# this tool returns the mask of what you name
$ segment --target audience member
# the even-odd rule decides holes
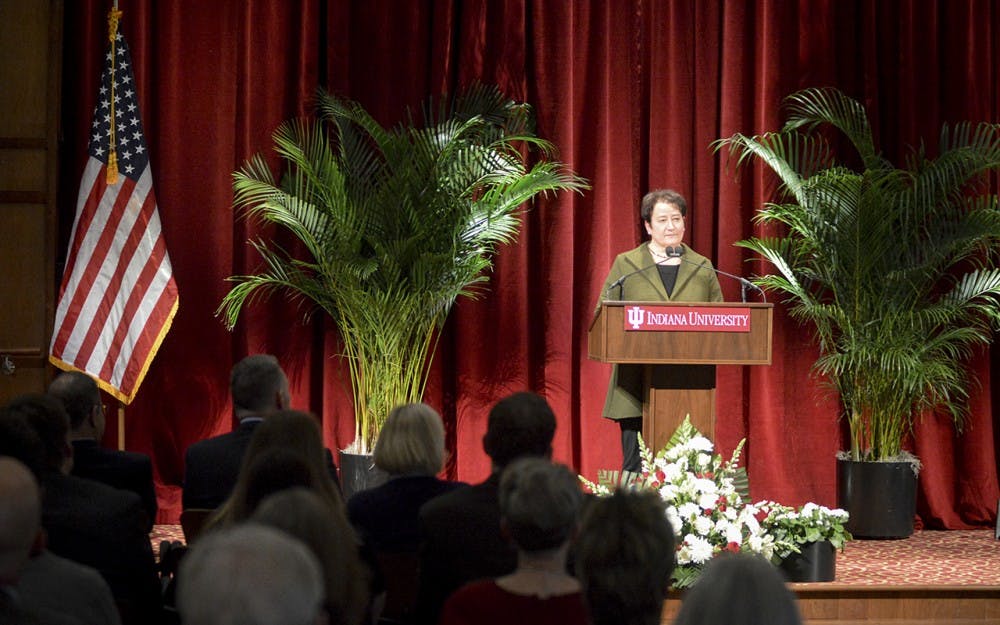
[[[389,476],[388,481],[377,487],[355,493],[347,502],[348,517],[361,534],[361,539],[376,552],[416,552],[419,546],[418,513],[422,505],[432,498],[463,485],[462,483],[442,480],[436,477],[443,468],[445,460],[445,434],[440,415],[431,407],[421,402],[399,406],[391,411],[379,435],[374,450],[374,465]]]
[[[182,496],[183,509],[215,509],[233,492],[247,447],[255,430],[270,413],[290,407],[290,396],[287,378],[274,355],[259,354],[246,357],[234,366],[231,373],[230,385],[235,415],[240,425],[231,432],[194,443],[188,447],[185,456],[185,473]],[[336,468],[331,453],[326,451],[327,467],[332,479],[337,482]]]
[[[251,521],[276,528],[288,533],[309,547],[320,563],[325,581],[325,606],[331,623],[347,625],[359,625],[368,614],[369,599],[368,592],[370,572],[359,556],[359,541],[341,509],[332,506],[313,491],[305,488],[297,487],[272,494],[263,501],[251,517]]]
[[[655,492],[619,490],[609,496],[597,498],[589,502],[584,512],[574,550],[576,574],[582,585],[592,625],[659,625],[675,561],[675,538],[666,514],[664,501]]]
[[[5,406],[3,420],[21,420],[33,430],[34,442],[25,438],[22,446],[11,445],[3,451],[27,463],[36,463],[42,492],[42,524],[47,533],[49,546],[53,553],[98,570],[110,587],[125,623],[157,623],[160,618],[160,592],[158,575],[146,526],[148,520],[136,493],[117,489],[95,481],[68,475],[72,460],[68,438],[69,419],[60,401],[46,395],[26,395],[15,399]],[[4,428],[23,436],[23,430],[8,422]]]
[[[459,587],[473,580],[499,577],[512,572],[517,564],[517,551],[503,537],[500,530],[499,484],[502,470],[511,462],[523,456],[550,457],[556,422],[551,408],[543,398],[533,393],[521,392],[504,398],[493,407],[488,418],[487,431],[483,438],[483,448],[492,461],[492,473],[484,482],[460,488],[432,499],[422,506],[419,516],[422,539],[417,616],[422,623],[435,623],[446,598]]]
[[[582,597],[580,583],[566,571],[567,554],[583,498],[577,476],[565,467],[540,458],[524,458],[514,462],[504,470],[500,485],[499,497],[502,529],[517,548],[517,567],[512,573],[493,580],[473,582],[456,591],[445,602],[440,621],[440,625],[506,625],[513,622],[522,625],[560,623],[568,625],[587,625],[589,620]]]
[[[53,554],[44,548],[45,534],[41,527],[41,511],[40,492],[36,479],[25,465],[12,457],[0,456],[0,577],[8,587],[10,577],[6,573],[11,544],[23,545],[25,540],[30,547],[29,556],[17,575],[14,593],[23,609],[31,613],[47,624],[62,623],[77,623],[89,625],[118,625],[120,618],[109,587],[97,571]]]
[[[256,354],[244,358],[233,366],[230,377],[230,389],[235,417],[239,422],[238,427],[231,432],[196,442],[189,446],[185,455],[185,473],[182,496],[183,508],[215,509],[230,495],[235,484],[246,448],[254,431],[268,412],[289,408],[290,396],[287,377],[274,356],[266,354]]]
[[[785,579],[777,568],[761,556],[746,554],[720,554],[707,564],[693,587],[686,592],[679,612],[674,622],[675,625],[714,625],[720,623],[731,625],[801,625],[802,622],[795,597],[785,584]]]
[[[252,524],[245,524],[203,536],[181,560],[178,576],[177,602],[183,625],[310,625],[324,622],[322,610],[324,599],[322,569],[315,556],[299,541],[276,529]]]
[[[337,485],[331,478],[324,461],[325,450],[322,444],[319,423],[312,414],[290,410],[284,410],[273,413],[257,427],[247,447],[237,481],[230,496],[216,511],[205,525],[205,531],[246,521],[253,512],[252,503],[261,499],[274,484],[301,485],[294,482],[295,473],[284,476],[271,474],[269,470],[275,458],[269,457],[253,471],[249,469],[270,451],[281,449],[295,454],[308,465],[309,479],[308,486],[315,491],[334,508],[344,511],[344,504]],[[251,484],[256,489],[263,489],[264,492],[251,493]]]
[[[105,433],[106,415],[98,386],[91,376],[78,371],[70,371],[59,374],[48,387],[48,394],[60,400],[68,413],[70,424],[70,438],[73,450],[73,462],[72,475],[101,482],[113,487],[132,491],[139,495],[149,519],[149,530],[155,522],[158,508],[153,480],[152,464],[149,456],[140,453],[108,449],[99,445]]]
[[[17,595],[14,590],[22,569],[27,562],[40,525],[41,511],[37,484],[30,472],[21,462],[9,457],[0,457],[0,605],[4,607],[0,615],[27,621],[28,611],[14,599]]]

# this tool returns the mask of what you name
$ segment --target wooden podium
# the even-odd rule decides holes
[[[654,453],[665,445],[676,428],[689,413],[692,425],[714,441],[715,407],[715,365],[771,364],[773,303],[714,303],[603,301],[589,330],[589,358],[608,363],[643,365],[648,396],[643,399],[643,439]]]

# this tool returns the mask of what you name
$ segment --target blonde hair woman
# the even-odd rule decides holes
[[[420,507],[431,498],[458,487],[462,483],[442,480],[437,477],[445,462],[445,434],[440,415],[431,407],[422,403],[412,403],[399,406],[392,410],[381,431],[374,450],[374,465],[389,475],[387,482],[375,488],[355,493],[347,503],[348,517],[358,530],[363,540],[376,551],[415,552],[419,543],[417,516]]]

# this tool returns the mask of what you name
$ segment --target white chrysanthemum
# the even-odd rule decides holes
[[[723,513],[723,515],[727,520],[732,521],[736,521],[739,515],[739,511],[736,507],[728,506]]]
[[[706,454],[699,454],[696,459],[696,462],[699,467],[703,468],[711,464],[712,459],[710,455]]]
[[[714,448],[713,443],[708,438],[699,435],[691,438],[686,445],[687,448],[698,451],[708,452],[712,452]]]
[[[700,516],[694,520],[693,526],[698,535],[703,536],[709,536],[714,528],[714,523],[710,517]]]
[[[690,561],[696,564],[700,564],[708,561],[713,556],[713,547],[708,541],[700,537],[689,534],[684,537],[684,542],[689,551]]]
[[[685,502],[678,508],[677,513],[681,519],[689,520],[689,521],[700,515],[701,509],[696,503],[690,502]]]
[[[704,510],[714,510],[717,506],[718,498],[716,494],[712,493],[704,493],[698,497],[698,505]]]
[[[661,469],[664,475],[664,481],[673,483],[679,481],[684,474],[684,472],[678,464],[674,463],[664,465]]]
[[[687,565],[692,563],[691,554],[690,548],[686,545],[682,544],[681,548],[677,551],[675,556],[676,560],[676,564],[679,566]]]
[[[725,535],[727,543],[733,543],[742,544],[743,540],[742,529],[739,524],[730,524],[726,529]]]
[[[661,498],[665,501],[671,502],[677,499],[678,489],[676,485],[670,483],[666,483],[660,487],[659,492]]]
[[[680,538],[682,531],[682,520],[678,513],[677,509],[673,506],[669,506],[666,511],[666,516],[670,523],[676,538]]]
[[[695,478],[692,482],[696,491],[700,493],[712,495],[713,497],[717,497],[718,491],[717,485],[713,480],[705,478]]]

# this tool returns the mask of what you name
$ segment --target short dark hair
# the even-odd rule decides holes
[[[666,513],[665,503],[657,493],[649,491],[632,491],[619,489],[609,496],[595,498],[586,505],[575,546],[575,569],[591,614],[593,625],[608,625],[618,623],[658,625],[675,563],[675,537]]]
[[[47,468],[45,447],[37,433],[20,411],[14,411],[6,407],[0,408],[0,456],[7,456],[18,459],[29,468],[36,478],[40,478]]]
[[[42,445],[43,453],[43,467],[47,470],[59,470],[66,457],[67,436],[69,428],[69,419],[65,409],[59,400],[44,394],[33,393],[19,396],[7,404],[5,411],[21,417],[36,433]]]
[[[502,522],[516,546],[523,551],[532,552],[556,549],[568,541],[576,525],[583,497],[578,477],[563,465],[551,463],[548,459],[531,457],[517,459],[504,469],[499,488],[499,499]]]
[[[758,555],[722,553],[711,560],[705,567],[694,586],[687,591],[675,621],[675,625],[707,625],[717,623],[725,623],[735,625],[749,625],[755,623],[767,623],[775,625],[798,625],[802,623],[795,595],[786,587],[784,577],[771,562]]]
[[[60,374],[51,382],[48,388],[48,394],[62,402],[69,417],[70,428],[74,430],[80,427],[92,413],[94,407],[100,405],[101,401],[100,391],[96,382],[91,376],[79,371],[68,371]]]
[[[524,456],[549,456],[556,425],[554,413],[544,398],[532,392],[518,392],[499,401],[489,412],[487,431],[483,439],[484,449],[497,467],[504,467],[515,459]]]
[[[286,380],[285,374],[277,360],[272,354],[256,354],[247,357],[238,362],[232,369],[230,379],[230,385],[234,406],[236,408],[254,412],[261,412],[275,409],[274,399],[276,394],[281,390]]]
[[[657,189],[649,192],[643,197],[640,207],[640,214],[644,222],[649,222],[655,205],[661,203],[666,203],[676,206],[680,212],[682,216],[686,216],[687,208],[687,204],[685,199],[682,195],[675,191],[670,189]]]

